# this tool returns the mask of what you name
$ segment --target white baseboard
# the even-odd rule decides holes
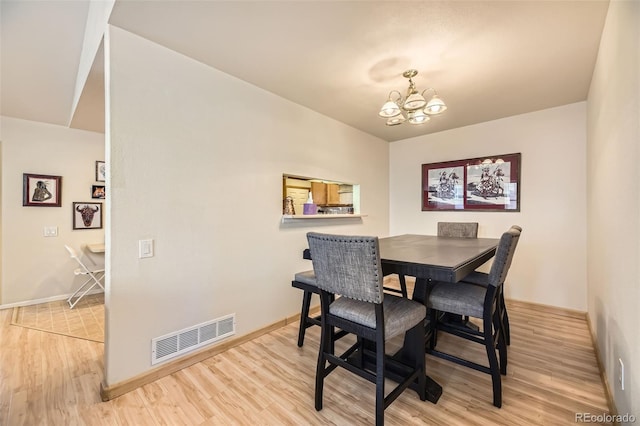
[[[51,302],[61,300],[67,300],[72,293],[68,293],[70,294],[61,295],[38,299],[19,302],[8,304],[0,304],[0,310],[8,309],[16,307],[28,306],[38,304]],[[87,294],[92,294],[101,293],[103,290],[92,290]]]

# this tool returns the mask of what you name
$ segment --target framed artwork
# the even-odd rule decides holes
[[[422,211],[499,211],[516,212],[520,211],[520,173],[521,153],[494,156],[427,164],[422,164]]]
[[[105,186],[103,185],[92,185],[91,197],[94,199],[104,199],[106,195]]]
[[[105,182],[106,180],[106,163],[103,161],[96,161],[95,168],[95,173],[96,177],[95,180],[99,182]]]
[[[57,176],[23,173],[23,206],[54,207],[61,207],[61,192],[62,176]]]
[[[73,202],[73,230],[84,229],[100,229],[103,227],[102,212],[102,203],[94,202]]]

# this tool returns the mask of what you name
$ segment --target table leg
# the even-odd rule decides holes
[[[417,346],[425,347],[425,339],[410,332],[406,332],[403,347],[392,357],[406,365],[415,365],[415,350],[410,350],[410,348],[414,348]],[[428,375],[426,375],[426,399],[435,404],[439,399],[442,393],[442,387]],[[393,379],[393,370],[390,365],[388,376]],[[415,383],[409,387],[418,392],[417,383]],[[427,319],[425,327],[425,331],[429,327]],[[421,356],[425,356],[424,351]]]
[[[424,342],[428,342],[432,332],[432,328],[429,319],[425,320],[424,340],[410,333],[406,333],[403,346],[393,357],[409,365],[413,365],[414,362],[411,349],[422,342],[424,347]],[[430,280],[422,278],[416,278],[413,296],[413,300],[426,305],[427,298],[430,282]],[[442,387],[428,375],[426,377],[426,386],[427,400],[433,403],[437,402],[442,393]]]

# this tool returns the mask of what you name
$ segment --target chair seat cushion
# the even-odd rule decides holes
[[[294,277],[295,281],[298,281],[307,284],[315,286],[317,286],[316,278],[315,274],[313,270],[308,270],[310,271],[305,271],[296,273]]]
[[[462,282],[454,283],[438,282],[433,286],[428,299],[428,307],[440,311],[478,318],[483,318],[484,302],[486,291],[486,287]]]
[[[385,338],[389,339],[405,332],[420,322],[423,321],[426,315],[426,310],[425,306],[412,300],[392,295],[385,294],[383,302],[385,325]],[[356,300],[345,297],[340,297],[331,304],[329,308],[329,312],[334,315],[370,328],[375,329],[376,327],[375,305],[371,303]]]

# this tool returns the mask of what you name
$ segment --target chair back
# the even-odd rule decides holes
[[[488,281],[490,285],[497,287],[504,283],[514,255],[516,247],[518,243],[522,228],[514,225],[502,235],[498,245],[495,257],[489,274]]]
[[[327,292],[366,302],[378,304],[383,302],[383,277],[380,259],[378,238],[369,236],[352,236],[325,234],[309,232],[307,236],[318,288]]]
[[[71,258],[78,259],[77,252],[71,247],[67,245],[64,245],[65,248],[69,253],[71,257]]]
[[[478,222],[437,222],[437,235],[442,237],[465,238],[477,238],[478,232]]]
[[[90,273],[90,271],[88,267],[82,262],[78,256],[77,252],[71,247],[65,244],[65,248],[69,253],[71,257],[71,258],[75,259],[77,263],[81,266],[82,270],[86,273]]]

